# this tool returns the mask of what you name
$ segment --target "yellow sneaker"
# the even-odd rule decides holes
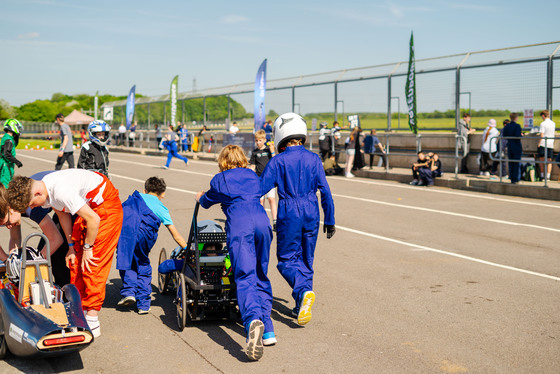
[[[298,325],[305,325],[311,320],[312,316],[311,308],[315,300],[315,293],[312,291],[306,291],[303,295],[300,305],[299,312],[297,316],[297,321]]]

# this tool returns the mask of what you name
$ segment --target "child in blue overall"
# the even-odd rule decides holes
[[[321,203],[324,214],[324,231],[329,239],[335,234],[334,203],[320,157],[316,154],[305,149],[303,145],[307,135],[307,125],[302,117],[294,113],[286,113],[277,118],[274,124],[274,140],[279,154],[270,160],[260,177],[262,194],[278,186],[277,256],[278,260],[278,269],[293,290],[292,295],[296,303],[293,313],[299,325],[304,325],[311,320],[311,308],[315,299],[313,288],[313,262],[320,221],[317,190],[321,190]]]
[[[166,164],[163,168],[168,169],[170,164],[173,157],[175,157],[183,161],[187,167],[188,163],[188,159],[180,154],[178,152],[178,148],[177,141],[180,139],[177,133],[173,130],[173,126],[169,124],[169,130],[163,142],[163,145],[168,151],[167,161]]]
[[[149,258],[149,254],[157,239],[160,223],[165,225],[175,240],[182,248],[186,247],[186,243],[173,224],[168,210],[161,201],[165,195],[166,185],[163,179],[156,177],[149,177],[145,183],[144,193],[134,192],[123,204],[123,225],[117,248],[117,264],[123,284],[121,291],[122,298],[116,306],[123,307],[129,307],[136,304],[139,314],[146,314],[150,311],[152,270]]]
[[[271,317],[272,301],[272,288],[267,275],[272,231],[269,219],[260,202],[259,180],[255,172],[247,168],[248,162],[241,148],[235,145],[226,145],[219,154],[218,163],[221,172],[213,177],[210,183],[210,189],[205,193],[200,190],[195,199],[206,209],[219,202],[226,217],[227,245],[230,255],[234,278],[236,284],[238,304],[245,329],[247,333],[247,343],[246,354],[250,360],[259,360],[263,354],[263,345],[272,345],[276,343]]]

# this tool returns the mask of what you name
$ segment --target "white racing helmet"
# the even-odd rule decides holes
[[[301,139],[304,144],[307,137],[307,125],[304,119],[299,114],[289,112],[281,115],[275,120],[273,128],[274,140],[275,146],[279,153],[284,151],[286,146],[287,142],[293,139]]]
[[[224,232],[224,231],[220,224],[212,220],[202,220],[204,221],[197,222],[197,227],[198,233],[219,233]],[[213,244],[217,250],[221,250],[223,247],[221,243],[205,243],[203,247]]]
[[[109,133],[111,128],[105,121],[99,120],[91,122],[88,126],[88,133],[91,141],[98,144],[103,146],[106,145],[109,139]],[[104,138],[100,139],[97,135],[99,133],[104,133]]]
[[[21,248],[16,251],[11,252],[6,261],[6,275],[11,282],[15,284],[19,284],[21,264],[22,263],[21,256]],[[38,260],[43,258],[39,250],[29,246],[27,246],[27,260]]]
[[[221,226],[216,222],[212,220],[205,220],[197,222],[197,228],[199,233],[212,233],[223,232],[223,230]]]

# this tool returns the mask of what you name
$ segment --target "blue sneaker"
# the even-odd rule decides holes
[[[250,322],[247,340],[247,345],[246,354],[249,359],[254,361],[258,360],[262,357],[263,353],[263,339],[264,325],[262,321],[258,320],[254,320]]]
[[[277,338],[276,340],[274,332],[268,332],[263,334],[263,345],[266,346],[271,346],[276,344],[277,342]]]
[[[312,316],[311,309],[313,304],[315,300],[315,293],[312,291],[307,291],[303,293],[298,314],[297,317],[297,321],[298,325],[305,325],[311,320]]]

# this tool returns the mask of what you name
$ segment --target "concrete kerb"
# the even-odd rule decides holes
[[[482,177],[468,174],[466,175],[460,174],[457,179],[452,173],[445,173],[443,176],[434,180],[435,186],[444,187],[461,190],[465,190],[521,197],[560,201],[560,184],[555,181],[549,181],[546,188],[543,182],[531,182],[521,181],[517,184],[511,184],[508,179],[503,179],[501,183],[499,179],[491,180],[486,177]],[[387,171],[379,166],[371,170],[365,168],[361,170],[353,172],[357,177],[393,181],[408,184],[412,179],[411,173],[410,169],[402,168],[393,168]],[[154,150],[113,146],[109,151],[114,152],[133,153],[152,156],[167,157],[167,151],[159,152]],[[217,161],[217,154],[201,152],[187,152],[185,155],[190,159],[196,160]]]

